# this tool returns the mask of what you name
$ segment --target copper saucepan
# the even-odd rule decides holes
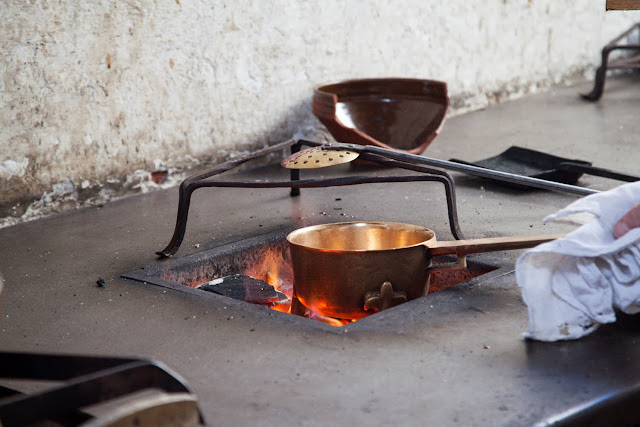
[[[527,248],[564,236],[563,234],[478,239],[438,242],[433,230],[409,224],[380,222],[346,222],[311,226],[296,230],[287,236],[290,246],[294,276],[294,294],[305,307],[317,314],[342,319],[356,320],[376,312],[425,295],[428,291],[430,272],[466,268],[466,255],[474,253]],[[458,262],[447,264],[432,264],[432,256],[454,254],[458,256]]]

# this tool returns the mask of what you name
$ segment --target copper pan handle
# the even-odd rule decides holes
[[[526,236],[506,237],[488,238],[448,241],[439,241],[434,244],[427,247],[432,255],[445,255],[449,254],[464,255],[475,253],[531,248],[540,244],[567,236],[563,233],[558,234],[551,234]]]

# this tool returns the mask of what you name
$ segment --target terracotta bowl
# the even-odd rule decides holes
[[[417,154],[422,153],[438,134],[444,122],[449,105],[446,83],[432,80],[392,78],[350,80],[318,86],[314,90],[312,110],[338,142],[372,145]]]

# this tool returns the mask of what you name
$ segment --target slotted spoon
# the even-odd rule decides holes
[[[361,156],[369,153],[408,163],[421,164],[451,170],[485,178],[491,179],[554,191],[570,193],[584,196],[600,192],[596,190],[504,172],[443,160],[367,145],[348,144],[332,142],[300,151],[284,159],[280,164],[284,167],[290,169],[312,169],[326,167],[350,162]]]

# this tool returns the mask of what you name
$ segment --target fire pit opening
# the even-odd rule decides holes
[[[231,241],[189,256],[166,260],[159,264],[126,273],[122,277],[187,292],[192,292],[204,297],[229,298],[244,301],[249,305],[258,306],[281,312],[304,317],[337,327],[345,326],[351,321],[320,316],[309,311],[293,297],[293,272],[289,247],[286,237],[288,232],[280,231],[236,241]],[[431,273],[429,294],[445,289],[498,269],[499,267],[469,260],[467,269]],[[447,257],[439,257],[438,262],[448,262]]]

